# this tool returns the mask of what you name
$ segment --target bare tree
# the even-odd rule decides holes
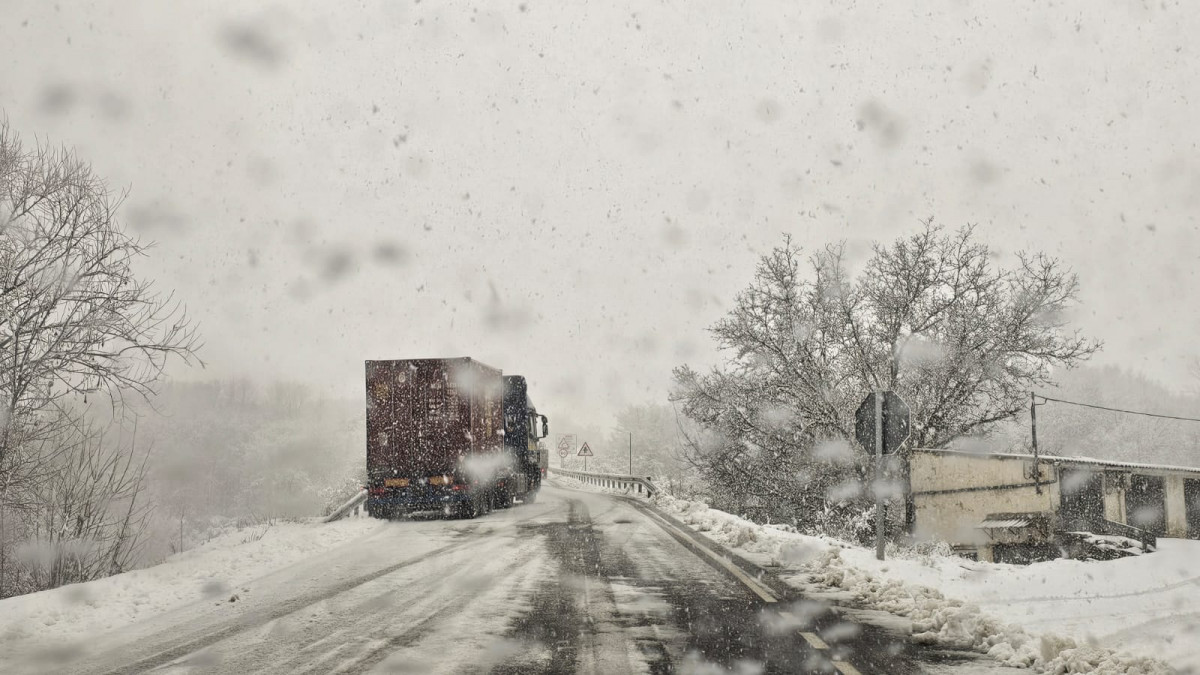
[[[853,412],[866,393],[875,389],[896,390],[912,408],[912,445],[938,448],[963,435],[983,433],[1026,408],[1029,388],[1050,382],[1054,367],[1070,367],[1088,358],[1101,345],[1066,328],[1066,313],[1077,300],[1078,280],[1057,260],[1041,254],[1018,254],[1015,269],[998,269],[987,246],[975,241],[970,226],[948,235],[928,221],[919,233],[875,248],[860,277],[851,278],[843,244],[827,246],[806,260],[790,238],[760,260],[753,283],[738,295],[734,308],[710,330],[728,362],[704,375],[684,365],[676,369],[673,399],[681,403],[683,412],[713,434],[708,450],[693,442],[692,457],[712,482],[740,495],[804,505],[805,512],[827,507],[829,490],[843,496],[853,491],[838,487],[861,472],[865,459],[853,443]]]
[[[0,393],[5,425],[0,440],[0,468],[18,440],[37,439],[42,428],[53,425],[66,400],[99,392],[107,393],[116,404],[126,391],[149,396],[170,355],[192,361],[198,344],[195,329],[178,303],[154,291],[151,282],[135,277],[130,262],[146,252],[145,246],[122,231],[114,215],[120,202],[87,165],[66,151],[41,148],[26,152],[5,124],[0,127],[0,337]]]
[[[121,201],[89,167],[68,151],[40,146],[27,151],[5,122],[0,122],[0,508],[31,514],[46,506],[44,488],[62,477],[66,460],[78,458],[77,471],[92,470],[97,457],[79,457],[78,448],[96,449],[92,433],[82,433],[78,406],[95,394],[105,394],[117,412],[127,394],[150,397],[168,359],[174,356],[193,363],[198,345],[197,333],[181,305],[133,273],[132,261],[146,252],[146,246],[124,232],[115,217]],[[14,520],[0,513],[0,525]],[[8,540],[0,531],[0,548]]]
[[[50,588],[115,574],[129,569],[143,543],[142,535],[152,510],[145,496],[148,451],[138,453],[135,436],[127,443],[119,437],[111,441],[103,431],[91,425],[79,425],[60,453],[56,454],[49,477],[35,487],[40,507],[28,519],[29,526],[24,543],[23,570],[32,588]]]

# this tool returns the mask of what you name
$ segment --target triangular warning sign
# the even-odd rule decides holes
[[[587,442],[584,442],[582,446],[578,452],[578,456],[583,456],[587,457],[590,456],[594,456]]]

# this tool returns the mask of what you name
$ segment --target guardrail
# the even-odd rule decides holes
[[[1099,533],[1102,534],[1122,536],[1139,541],[1142,545],[1143,551],[1157,550],[1157,539],[1155,535],[1147,530],[1105,519],[1102,524],[1104,531]]]
[[[585,483],[599,487],[617,489],[636,490],[637,494],[644,494],[648,497],[652,496],[658,492],[658,488],[654,486],[649,477],[642,477],[626,475],[585,472],[548,467],[549,472],[570,477]]]
[[[325,517],[322,522],[326,523],[338,520],[359,507],[366,499],[368,492],[364,487],[353,497],[334,510],[331,514]]]

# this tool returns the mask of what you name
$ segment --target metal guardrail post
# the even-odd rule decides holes
[[[367,489],[362,489],[335,510],[328,516],[324,518],[322,522],[328,523],[339,519],[343,517],[352,510],[356,513],[366,499],[367,493]]]

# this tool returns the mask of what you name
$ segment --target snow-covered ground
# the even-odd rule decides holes
[[[286,522],[228,531],[196,548],[171,556],[158,565],[98,580],[0,600],[0,662],[8,652],[23,651],[112,630],[204,598],[227,603],[236,596],[245,596],[248,583],[266,574],[335,547],[380,527],[380,521],[362,518],[348,518],[331,524]]]
[[[696,503],[661,495],[655,501],[661,509],[749,559],[776,571],[780,578],[804,590],[809,596],[907,617],[917,639],[973,647],[1002,662],[1048,672],[1200,672],[1200,574],[1193,566],[1200,557],[1200,541],[1161,539],[1158,553],[1106,562],[1055,561],[1023,566],[971,562],[951,555],[893,550],[885,561],[876,561],[871,550],[831,539],[798,534],[788,526],[756,524]],[[360,538],[393,534],[380,521],[353,518],[330,524],[284,523],[229,532],[187,552],[170,557],[161,565],[108,578],[0,601],[0,663],[8,656],[141,622],[204,598],[220,604],[274,592],[264,576],[299,562],[314,559]],[[413,556],[438,544],[424,536],[403,544]],[[278,593],[285,596],[295,581],[280,580]],[[579,482],[556,478],[556,482],[584,488]],[[435,530],[447,529],[441,522],[429,524]]]
[[[973,562],[951,555],[893,549],[885,562],[876,560],[873,550],[830,539],[799,534],[788,526],[756,524],[704,505],[664,495],[654,498],[659,508],[757,564],[777,569],[782,579],[816,597],[887,612],[911,619],[915,639],[975,648],[1007,665],[1028,667],[1045,672],[1158,673],[1176,671],[1200,673],[1200,572],[1194,566],[1200,554],[1199,541],[1161,539],[1158,553],[1106,562],[1059,560],[1026,566]]]

